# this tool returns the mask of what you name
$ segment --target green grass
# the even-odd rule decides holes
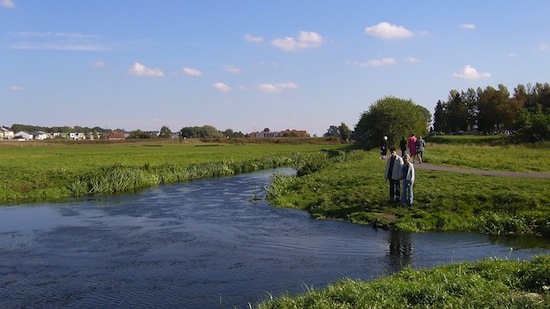
[[[550,255],[535,258],[529,261],[516,261],[491,259],[473,263],[465,262],[436,267],[432,269],[424,269],[416,270],[409,267],[395,274],[367,282],[349,279],[343,279],[317,291],[314,287],[307,287],[306,293],[299,295],[283,295],[278,298],[270,297],[256,307],[261,309],[312,308],[318,309],[349,308],[477,308],[550,308]]]
[[[219,164],[219,169],[224,169],[228,163],[236,165],[243,162],[248,162],[253,166],[257,160],[268,162],[279,156],[287,156],[298,153],[314,153],[324,149],[340,149],[346,146],[335,144],[287,144],[281,143],[245,144],[241,142],[223,143],[189,141],[183,142],[157,140],[159,141],[109,143],[103,142],[19,142],[0,142],[0,204],[15,203],[61,198],[84,194],[87,181],[95,182],[95,188],[86,190],[90,193],[103,194],[138,189],[158,184],[172,182],[166,178],[174,176],[173,170],[186,170],[193,166],[200,166],[204,169],[213,169],[203,164]],[[181,177],[172,181],[196,179],[197,175],[190,177]],[[116,173],[124,175],[126,183],[115,177]],[[212,177],[216,172],[205,173],[203,177]],[[105,177],[99,185],[97,175]]]
[[[275,176],[267,195],[272,205],[279,207],[290,207],[308,211],[317,219],[334,219],[368,224],[408,231],[475,231],[492,234],[541,234],[550,235],[550,189],[550,179],[509,178],[505,177],[488,177],[480,175],[431,171],[416,169],[415,194],[414,208],[405,208],[389,201],[388,184],[384,181],[385,161],[379,159],[376,151],[365,152],[357,150],[350,159],[326,165],[317,171],[300,177]]]

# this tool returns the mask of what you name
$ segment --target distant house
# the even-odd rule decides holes
[[[109,140],[124,140],[126,137],[124,132],[120,131],[114,131],[107,134],[103,134],[107,136],[106,138]]]
[[[15,137],[18,138],[25,140],[32,140],[34,138],[33,135],[27,132],[23,131],[20,131],[15,133]]]
[[[7,127],[3,126],[1,127],[0,128],[0,139],[13,139],[14,137],[14,131]]]
[[[49,138],[49,136],[46,132],[40,131],[36,131],[32,133],[35,140],[44,140],[48,138]]]

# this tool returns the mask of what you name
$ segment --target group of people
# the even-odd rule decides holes
[[[401,202],[402,205],[412,206],[414,198],[413,189],[415,178],[414,160],[417,156],[420,164],[421,163],[426,144],[420,135],[417,139],[413,133],[409,138],[407,142],[403,136],[400,142],[401,156],[398,155],[396,149],[390,148],[390,156],[387,160],[385,174],[385,181],[389,180],[390,186],[389,190],[390,198],[393,202]],[[387,151],[389,144],[386,135],[382,142],[380,150],[381,152],[381,158],[386,159]],[[402,182],[402,191],[401,188],[401,180]],[[406,153],[408,148],[409,153]]]

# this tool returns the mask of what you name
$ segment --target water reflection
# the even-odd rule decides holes
[[[407,266],[411,264],[412,260],[413,250],[413,245],[411,241],[410,233],[404,232],[394,231],[390,231],[388,239],[389,245],[389,249],[388,256],[389,260],[388,265],[388,269],[392,272],[396,272]]]

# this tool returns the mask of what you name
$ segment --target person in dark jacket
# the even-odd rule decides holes
[[[402,159],[405,155],[407,146],[407,140],[406,142],[405,137],[402,137],[402,138],[399,145],[400,147],[401,153],[401,157]]]

